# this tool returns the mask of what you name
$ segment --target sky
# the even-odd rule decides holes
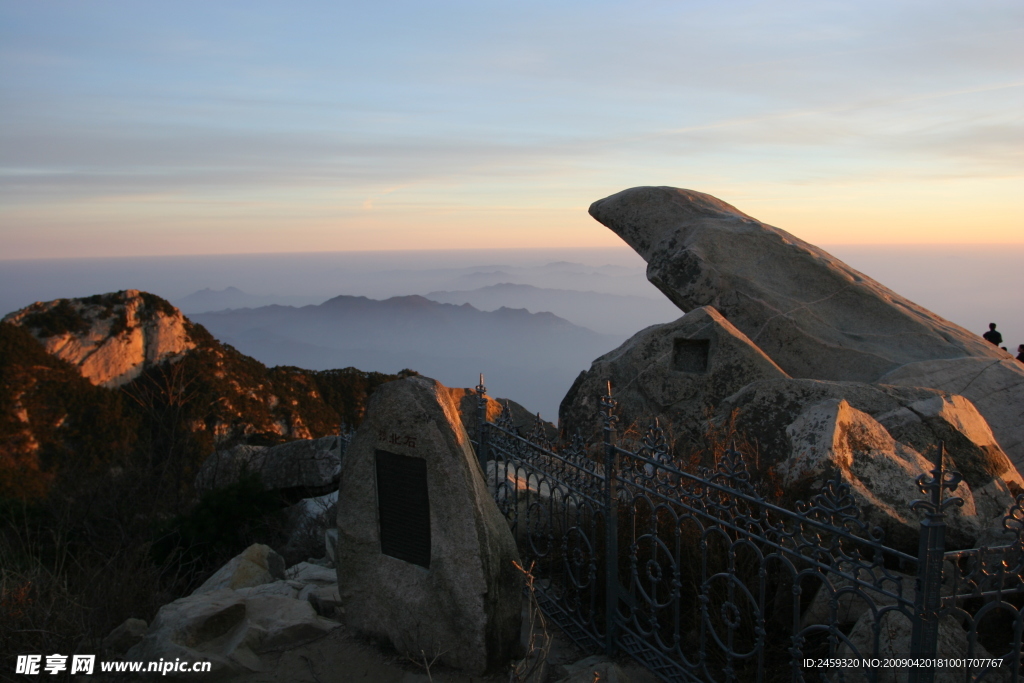
[[[758,218],[816,244],[1024,243],[1024,3],[1010,1],[708,1],[338,2],[35,0],[0,3],[0,259],[412,249],[610,247],[622,242],[586,214],[589,203],[631,186],[670,185],[711,193]]]

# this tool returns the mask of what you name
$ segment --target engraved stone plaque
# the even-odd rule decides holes
[[[690,373],[703,373],[707,372],[709,353],[709,339],[696,339],[676,338],[673,347],[672,369]]]
[[[477,678],[489,670],[504,669],[520,648],[523,578],[515,565],[519,560],[514,537],[491,495],[450,389],[426,377],[414,376],[380,385],[370,397],[364,420],[346,450],[338,494],[337,578],[346,624],[352,631],[389,643],[397,651],[414,659],[423,652],[438,653],[438,661]]]
[[[424,459],[405,456],[378,449],[375,452],[378,512],[381,553],[428,569],[430,564],[431,545],[430,528],[430,509],[428,493],[426,463]]]

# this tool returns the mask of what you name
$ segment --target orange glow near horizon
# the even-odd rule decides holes
[[[281,197],[265,202],[196,203],[187,197],[112,198],[103,202],[66,202],[42,206],[11,206],[2,211],[4,224],[20,226],[5,237],[4,258],[116,257],[120,256],[359,251],[530,248],[585,248],[621,246],[621,239],[589,217],[583,192],[567,193],[562,201],[533,202],[525,191],[516,201],[498,205],[481,202],[445,203],[418,193],[404,198],[400,192],[375,199],[372,209],[321,202],[322,197],[305,197],[306,204],[293,203],[299,198]],[[1016,180],[1003,182],[878,185],[866,184],[812,192],[806,187],[724,185],[720,187],[689,187],[717,196],[752,216],[814,244],[1024,244],[1023,209]],[[591,201],[616,192],[613,186],[584,193]]]

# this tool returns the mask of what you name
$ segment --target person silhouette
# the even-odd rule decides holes
[[[1024,344],[1020,344],[1018,347],[1018,354],[1016,357],[1017,360],[1024,363]]]
[[[996,323],[989,323],[989,331],[983,334],[983,338],[998,347],[1003,342],[1002,335],[996,329]]]

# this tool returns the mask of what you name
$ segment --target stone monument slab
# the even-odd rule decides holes
[[[347,449],[339,486],[337,561],[338,586],[348,625],[365,634],[386,640],[401,653],[438,660],[477,676],[505,663],[517,653],[520,633],[522,577],[514,565],[519,559],[511,532],[488,492],[480,467],[449,391],[434,379],[412,377],[382,385],[372,395],[364,421]]]

